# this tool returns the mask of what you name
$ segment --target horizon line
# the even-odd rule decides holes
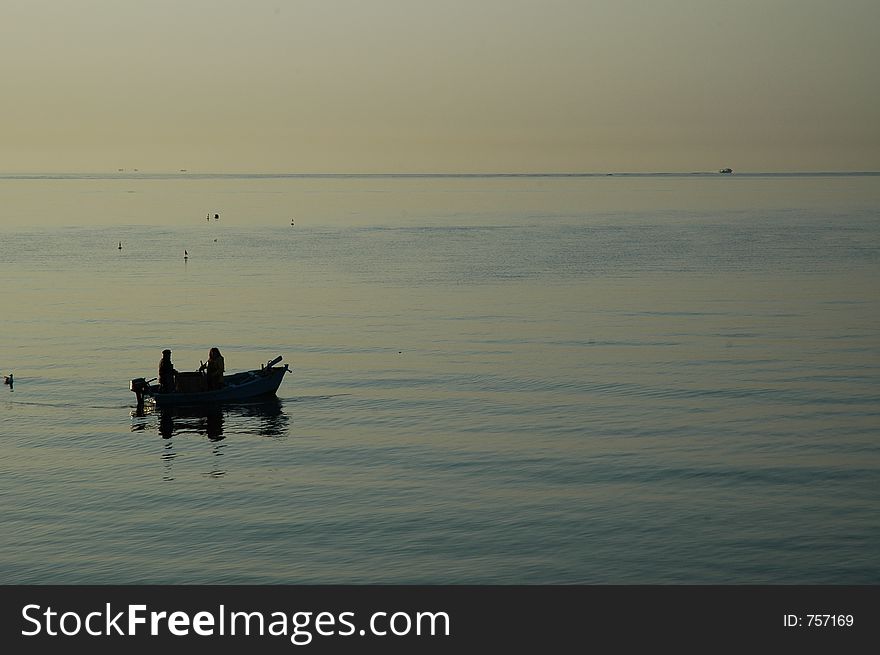
[[[702,176],[708,177],[803,176],[880,176],[880,170],[801,170],[779,171],[735,171],[728,173],[719,171],[628,171],[591,172],[563,171],[503,172],[311,172],[231,172],[191,171],[184,169],[173,171],[140,170],[134,168],[112,171],[68,171],[36,172],[32,171],[0,172],[0,179],[43,179],[116,178],[121,179],[144,178],[266,178],[487,178],[586,178],[615,177]]]

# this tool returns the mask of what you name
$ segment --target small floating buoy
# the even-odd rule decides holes
[[[214,217],[215,220],[219,220],[219,214],[215,214]]]
[[[120,240],[118,247],[119,251],[120,250],[122,249],[122,245]]]

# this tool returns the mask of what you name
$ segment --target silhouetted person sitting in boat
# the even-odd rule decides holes
[[[207,384],[208,390],[219,389],[224,386],[223,378],[225,370],[225,364],[224,359],[218,348],[214,347],[209,350],[208,362],[203,365],[206,370]]]
[[[159,391],[163,393],[173,392],[176,387],[176,377],[178,372],[174,368],[171,359],[171,350],[165,349],[162,354],[162,358],[160,361],[158,373],[159,385]]]

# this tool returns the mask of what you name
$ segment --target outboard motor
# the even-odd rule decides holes
[[[150,384],[143,378],[137,378],[130,381],[130,390],[136,394],[138,407],[144,404],[144,394],[150,391]]]

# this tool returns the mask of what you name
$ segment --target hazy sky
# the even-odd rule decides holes
[[[174,171],[359,172],[698,171],[730,166],[737,170],[880,170],[880,1],[867,0],[0,0],[0,171]]]

